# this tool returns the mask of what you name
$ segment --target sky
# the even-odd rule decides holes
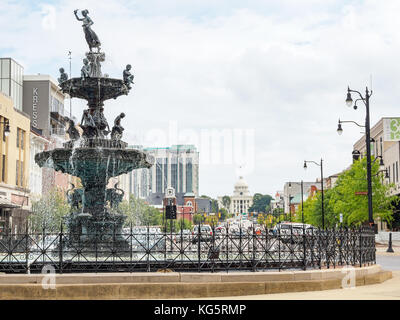
[[[162,147],[174,144],[195,144],[200,153],[200,193],[214,197],[232,194],[234,184],[241,174],[247,182],[251,193],[274,194],[288,181],[313,181],[320,176],[319,167],[311,164],[303,171],[303,160],[324,161],[324,176],[335,174],[350,166],[353,144],[363,136],[359,127],[344,123],[341,137],[336,132],[338,119],[365,123],[365,109],[361,104],[357,111],[345,105],[347,87],[363,92],[367,86],[374,91],[371,100],[371,126],[382,117],[398,116],[400,68],[399,60],[400,40],[397,35],[400,28],[400,0],[375,1],[291,0],[268,1],[204,0],[153,0],[131,1],[118,0],[16,1],[0,0],[0,56],[13,58],[23,65],[25,74],[49,74],[55,79],[59,76],[58,69],[63,66],[69,74],[68,50],[72,51],[72,75],[78,78],[87,47],[80,22],[75,19],[73,11],[87,9],[107,57],[101,69],[111,77],[120,78],[126,65],[131,63],[135,82],[129,95],[105,103],[105,115],[110,123],[121,112],[125,112],[123,140],[131,144],[140,144],[146,147]],[[86,104],[78,99],[72,99],[72,111],[79,120]]]

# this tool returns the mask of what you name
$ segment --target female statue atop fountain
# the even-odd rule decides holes
[[[91,19],[88,15],[88,13],[89,13],[87,9],[81,11],[83,18],[79,18],[77,13],[79,9],[73,10],[77,20],[83,22],[83,25],[82,25],[84,32],[86,40],[89,46],[90,52],[92,52],[92,48],[97,48],[99,53],[101,44],[96,34],[91,28],[92,24],[93,26],[93,22]]]

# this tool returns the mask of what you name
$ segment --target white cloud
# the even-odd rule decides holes
[[[396,33],[400,23],[396,15],[400,8],[400,3],[396,0],[355,2],[286,0],[277,2],[253,1],[151,1],[147,2],[72,0],[53,5],[57,18],[52,28],[42,28],[43,14],[40,8],[34,10],[29,6],[6,1],[0,14],[0,27],[2,31],[2,48],[0,54],[12,56],[25,66],[26,73],[49,73],[56,79],[58,67],[62,65],[68,70],[67,51],[73,50],[73,74],[78,77],[82,59],[87,49],[80,23],[73,17],[73,10],[88,8],[94,23],[93,28],[99,37],[107,56],[102,71],[119,78],[126,63],[134,65],[135,85],[129,96],[106,103],[105,112],[110,122],[123,110],[127,115],[125,139],[132,143],[139,142],[152,127],[167,132],[170,120],[177,119],[179,129],[192,129],[200,133],[200,129],[255,129],[255,172],[246,176],[252,192],[274,193],[288,180],[312,180],[319,176],[319,169],[310,167],[306,174],[302,168],[303,160],[324,160],[324,172],[328,175],[341,171],[351,160],[352,145],[360,136],[358,128],[347,125],[341,138],[336,134],[337,118],[363,123],[365,115],[363,107],[356,111],[345,108],[344,102],[347,85],[362,91],[368,85],[372,73],[374,94],[371,103],[371,116],[373,124],[383,116],[397,116],[399,66],[397,62],[400,43]],[[206,165],[200,168],[200,192],[215,196],[232,192],[236,169],[233,165]],[[77,111],[83,108],[83,104],[74,99],[73,108]]]

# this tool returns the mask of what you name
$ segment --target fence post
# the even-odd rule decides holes
[[[29,235],[28,230],[28,221],[26,224],[26,231],[25,238],[26,236],[25,247],[26,253],[25,257],[26,261],[26,273],[28,274],[30,273],[29,258],[29,246],[28,239]]]
[[[253,238],[252,237],[253,243],[253,272],[257,271],[256,270],[256,236],[255,232],[254,223],[252,224]]]
[[[198,254],[198,272],[200,272],[201,262],[201,250],[200,252],[201,248],[200,242],[201,226],[201,221],[199,221],[198,228],[197,238]]]
[[[62,273],[63,265],[63,223],[61,222],[60,226],[59,243],[59,272]]]
[[[359,249],[360,259],[359,264],[361,268],[362,266],[362,226],[360,226],[359,229]]]
[[[305,228],[305,224],[303,222],[303,269],[305,272],[306,268],[306,239]]]

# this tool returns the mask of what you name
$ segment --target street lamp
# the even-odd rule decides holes
[[[366,141],[367,163],[367,172],[368,194],[368,218],[370,226],[374,225],[373,215],[372,200],[372,190],[371,167],[371,152],[370,148],[371,148],[370,144],[371,140],[370,135],[370,119],[369,104],[369,100],[372,94],[372,91],[369,91],[367,86],[364,97],[359,91],[352,90],[348,87],[346,100],[346,105],[350,108],[353,104],[353,100],[350,93],[354,92],[358,94],[360,98],[355,100],[353,108],[357,109],[356,101],[362,101],[366,108],[366,117],[365,121]]]
[[[324,199],[323,174],[323,160],[321,157],[320,164],[314,161],[310,161],[304,160],[304,166],[303,166],[306,171],[307,167],[307,163],[313,163],[318,166],[320,166],[321,174],[321,188],[322,202],[321,206],[322,212],[322,228],[324,229],[325,226],[324,221]]]

